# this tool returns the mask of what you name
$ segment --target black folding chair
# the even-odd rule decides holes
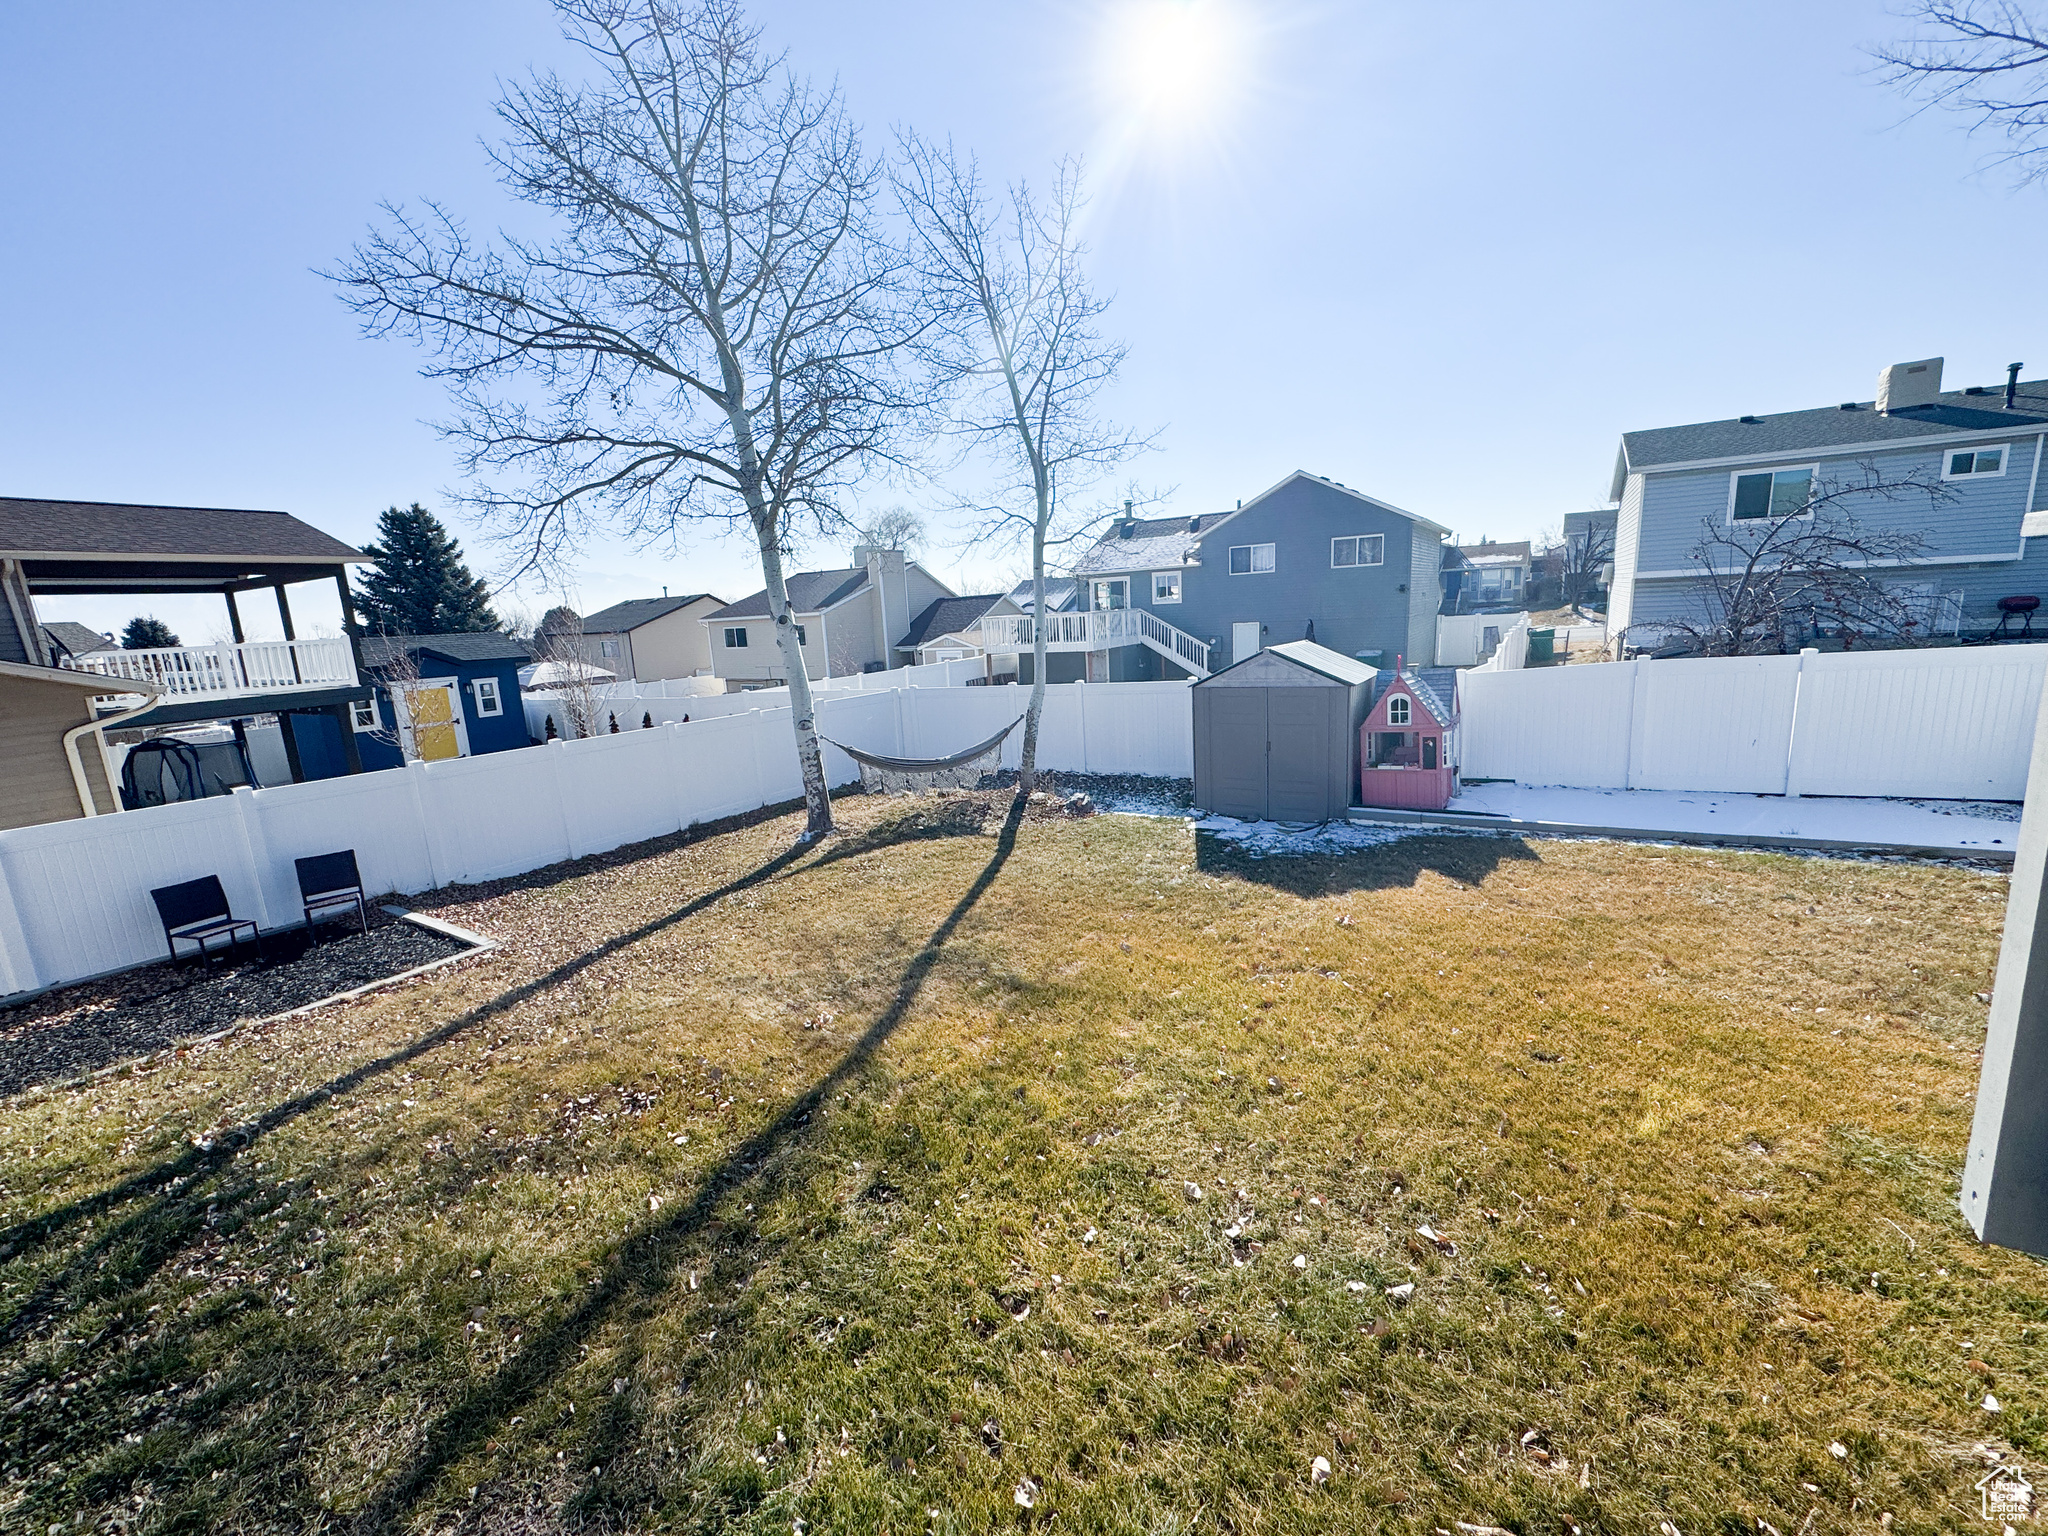
[[[295,866],[307,926],[310,931],[316,922],[315,911],[355,906],[363,933],[367,935],[367,910],[354,851],[350,849],[327,854],[295,859]]]
[[[207,941],[225,935],[229,941],[222,953],[230,952],[240,941],[240,931],[246,929],[260,961],[262,953],[259,931],[255,922],[234,918],[218,876],[209,876],[150,891],[164,929],[172,961],[178,961],[177,942],[194,942],[201,962],[209,966],[214,952]]]

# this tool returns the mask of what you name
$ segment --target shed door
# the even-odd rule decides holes
[[[1291,822],[1319,822],[1330,818],[1331,701],[1336,689],[1301,687],[1264,690],[1269,703],[1269,807],[1272,820]]]
[[[1257,688],[1213,688],[1202,692],[1208,703],[1205,754],[1212,781],[1201,786],[1204,807],[1216,814],[1247,820],[1269,820],[1267,786],[1268,690]]]
[[[467,755],[467,741],[457,687],[454,681],[431,680],[408,686],[402,684],[393,691],[394,704],[400,704],[401,727],[411,736],[417,756],[429,762]]]

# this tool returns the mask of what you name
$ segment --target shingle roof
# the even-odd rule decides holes
[[[1170,518],[1119,519],[1103,537],[1075,563],[1073,570],[1080,576],[1109,573],[1172,569],[1183,566],[1201,534],[1229,514],[1205,514]]]
[[[242,557],[332,564],[366,559],[360,551],[283,512],[0,498],[0,554],[21,558],[47,558],[58,555],[115,557],[182,556]]]
[[[1070,578],[1056,578],[1048,576],[1045,584],[1048,612],[1062,612],[1078,593],[1078,583]],[[1030,613],[1034,599],[1034,583],[1028,579],[1020,583],[1007,594],[1008,599],[1026,613]]]
[[[85,625],[71,621],[55,621],[41,625],[45,639],[67,654],[77,656],[114,648],[117,643]]]
[[[2003,410],[2003,385],[1987,386],[1985,394],[1945,391],[1929,406],[1879,414],[1873,401],[1759,416],[1752,420],[1724,420],[1624,433],[1621,446],[1626,470],[1638,471],[1663,465],[1752,455],[1805,453],[1872,443],[1888,443],[1967,432],[2038,431],[2048,423],[2048,379],[2020,383],[2014,411]]]
[[[532,653],[529,645],[501,632],[477,632],[433,635],[382,635],[365,637],[360,644],[365,667],[382,669],[400,652],[429,653],[457,663],[506,659],[529,660]]]
[[[942,636],[964,630],[974,625],[989,609],[1002,599],[1003,593],[937,599],[915,618],[905,636],[897,642],[896,649],[915,649],[929,637]]]
[[[813,613],[828,607],[860,590],[868,580],[865,566],[835,570],[800,572],[786,577],[786,584],[791,610],[797,613]],[[766,588],[702,617],[708,622],[734,618],[765,617],[770,613]]]
[[[626,600],[584,618],[581,624],[585,635],[625,632],[647,624],[712,595],[700,593],[685,596]]]
[[[1459,546],[1460,553],[1475,563],[1484,560],[1528,560],[1532,554],[1532,545],[1530,541],[1488,542],[1479,544]]]

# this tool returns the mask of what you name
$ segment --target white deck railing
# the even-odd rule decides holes
[[[1148,610],[1128,608],[1096,611],[1052,613],[1044,615],[1046,645],[1050,651],[1099,650],[1146,642],[1191,670],[1208,673],[1208,645],[1160,619]],[[1021,652],[1033,648],[1032,617],[1025,615],[985,617],[979,622],[983,648],[996,653]]]
[[[60,660],[67,669],[104,675],[110,678],[155,685],[166,701],[216,697],[220,699],[298,690],[356,686],[358,680],[349,641],[344,638],[319,639],[114,651]]]

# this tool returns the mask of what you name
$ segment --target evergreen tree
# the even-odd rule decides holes
[[[557,636],[574,638],[582,635],[582,620],[573,608],[562,604],[547,610],[536,628],[535,647],[537,654],[552,644]]]
[[[361,579],[355,600],[365,626],[373,633],[414,634],[486,632],[498,629],[499,621],[490,608],[488,586],[466,569],[460,547],[440,521],[418,502],[404,510],[392,506],[379,516],[379,542],[363,547],[376,566]]]
[[[124,649],[133,650],[177,647],[181,645],[179,638],[164,622],[153,616],[139,616],[130,620],[122,632],[121,644]]]

